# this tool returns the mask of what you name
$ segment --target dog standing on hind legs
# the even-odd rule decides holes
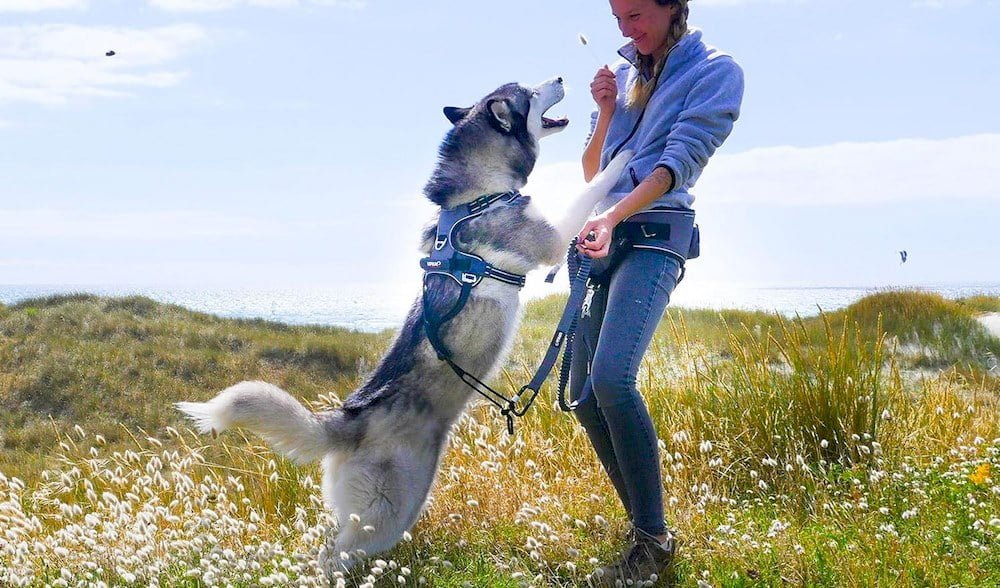
[[[393,547],[416,521],[432,486],[449,432],[474,393],[436,353],[424,329],[425,307],[441,317],[457,304],[462,288],[451,276],[429,274],[397,337],[368,380],[336,409],[314,414],[280,388],[263,382],[243,382],[228,388],[206,403],[182,402],[177,404],[204,433],[239,426],[260,435],[277,451],[299,462],[323,461],[323,496],[339,522],[326,570],[348,569],[364,558]],[[532,88],[514,84],[503,85],[470,108],[444,108],[453,126],[443,141],[437,165],[424,191],[427,197],[442,209],[452,209],[489,195],[505,194],[509,197],[464,223],[451,234],[456,249],[477,256],[506,274],[521,275],[541,265],[558,263],[572,238],[623,171],[630,154],[622,153],[584,189],[557,223],[543,219],[528,196],[519,195],[537,159],[539,139],[564,129],[569,121],[544,117],[545,112],[565,96],[561,77]],[[484,381],[492,377],[503,362],[519,321],[518,285],[485,277],[471,292],[460,313],[441,325],[438,334],[457,365]],[[435,245],[436,225],[424,232],[423,250],[428,253]]]

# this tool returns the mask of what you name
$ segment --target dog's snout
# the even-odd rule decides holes
[[[563,79],[561,76],[556,78],[556,83],[561,84],[563,83]]]

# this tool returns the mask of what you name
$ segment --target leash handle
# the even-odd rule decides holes
[[[569,380],[572,360],[573,343],[581,313],[592,264],[591,258],[575,250],[576,240],[574,238],[567,255],[567,263],[570,274],[571,293],[567,305],[566,313],[571,313],[566,336],[565,349],[560,369],[557,397],[560,409],[564,412],[570,412],[575,410],[590,397],[590,389],[585,389],[583,395],[575,401],[566,401],[566,391]]]

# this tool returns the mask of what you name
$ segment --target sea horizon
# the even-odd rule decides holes
[[[418,292],[411,284],[343,284],[335,286],[236,286],[64,284],[0,284],[0,303],[10,305],[35,298],[72,294],[88,294],[113,297],[137,295],[226,318],[267,320],[289,324],[333,326],[368,332],[399,328]],[[919,290],[937,293],[949,299],[980,295],[1000,295],[1000,282],[956,282],[927,284],[835,285],[785,285],[691,284],[682,284],[674,293],[670,306],[674,308],[723,310],[728,309],[772,312],[788,316],[808,316],[840,309],[863,297],[877,292],[897,290]],[[522,294],[523,301],[566,292],[564,284],[528,286]]]

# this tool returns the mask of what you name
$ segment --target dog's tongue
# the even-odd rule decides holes
[[[542,118],[543,128],[548,128],[566,126],[569,122],[567,117],[563,117],[556,119],[552,119],[543,116]]]

